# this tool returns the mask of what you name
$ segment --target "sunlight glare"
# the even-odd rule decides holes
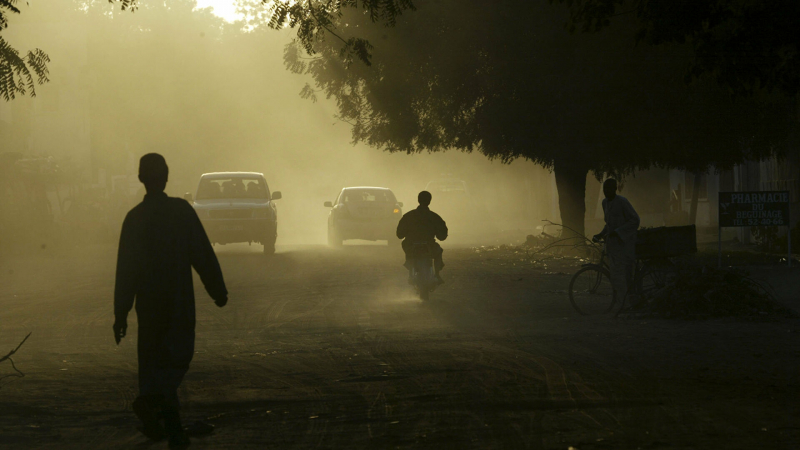
[[[229,22],[233,22],[241,17],[236,11],[235,0],[197,0],[197,8],[213,7],[213,13],[218,16]]]

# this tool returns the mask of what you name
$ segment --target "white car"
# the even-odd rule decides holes
[[[386,240],[390,245],[399,244],[400,240],[396,236],[396,229],[399,221],[402,216],[402,203],[397,201],[395,196],[390,189],[381,187],[347,187],[342,189],[334,202],[325,202],[324,206],[331,208],[328,220],[328,243],[332,246],[341,246],[344,240],[352,239],[373,240]]]
[[[202,174],[194,199],[190,192],[184,196],[192,205],[197,213],[212,243],[217,244],[255,242],[263,245],[265,254],[274,254],[277,235],[277,212],[274,200],[281,199],[281,191],[271,192],[263,174],[252,172],[219,172]]]

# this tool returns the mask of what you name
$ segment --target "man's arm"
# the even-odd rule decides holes
[[[400,239],[404,239],[408,234],[408,230],[407,229],[408,227],[407,212],[400,220],[398,224],[396,232],[396,236]]]
[[[218,306],[223,307],[227,302],[227,298],[228,292],[225,285],[224,280],[218,260],[200,220],[193,208],[187,204],[189,219],[191,223],[191,264],[200,276],[206,290]]]
[[[127,324],[127,317],[133,306],[138,282],[139,268],[139,254],[134,232],[135,225],[129,213],[124,220],[119,243],[114,296],[114,308],[115,322],[113,328],[117,345],[126,334]]]
[[[603,199],[601,204],[604,214],[604,220],[605,224],[601,232],[593,236],[593,241],[597,242],[601,239],[606,237],[609,233],[606,215],[606,210],[607,200]]]
[[[123,223],[119,244],[116,274],[114,300],[114,309],[115,317],[120,317],[124,320],[133,306],[136,290],[138,274],[137,254],[139,246],[134,242],[134,237],[132,220],[129,214]]]
[[[448,235],[448,229],[444,220],[440,216],[436,215],[437,220],[436,227],[436,231],[435,236],[439,241],[443,241],[447,239]]]

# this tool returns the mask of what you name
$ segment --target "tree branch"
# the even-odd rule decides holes
[[[33,332],[29,332],[29,333],[15,349],[11,351],[5,356],[1,358],[0,357],[0,362],[2,362],[8,359],[10,359],[11,356],[15,354],[28,338],[32,333]]]
[[[347,45],[349,45],[348,41],[343,38],[323,24],[317,16],[314,11],[314,9],[309,0],[307,3],[307,7],[309,12],[316,22],[318,26],[322,27],[332,35],[340,40]]]
[[[11,363],[12,367],[18,374],[12,374],[1,377],[0,376],[0,380],[10,377],[23,377],[26,375],[18,369],[16,367],[11,356],[13,356],[26,341],[33,332],[29,332],[28,334],[20,343],[14,350],[12,350],[6,355],[0,358],[0,363],[1,363],[7,360]]]

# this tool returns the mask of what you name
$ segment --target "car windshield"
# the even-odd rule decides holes
[[[260,199],[268,199],[268,194],[266,184],[261,178],[235,177],[227,178],[203,178],[198,188],[197,197],[198,200],[207,199],[241,199],[245,198]]]
[[[344,191],[342,198],[342,203],[361,202],[377,202],[396,203],[396,199],[392,192],[388,190],[368,189],[349,189]]]

